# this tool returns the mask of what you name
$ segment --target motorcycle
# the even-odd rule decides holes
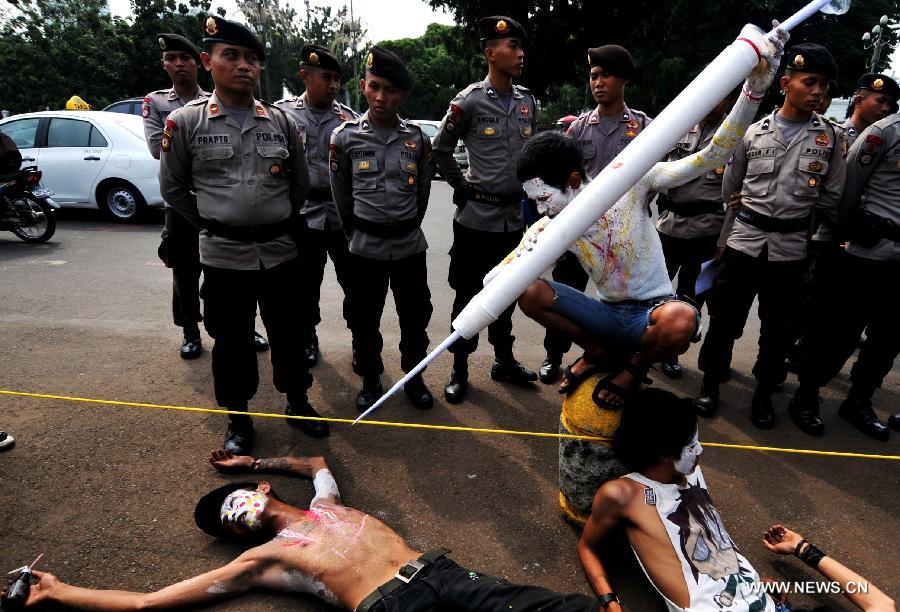
[[[0,179],[0,230],[11,231],[22,240],[29,243],[44,243],[52,237],[56,229],[56,221],[54,211],[61,206],[51,199],[52,191],[41,186],[42,172],[35,166],[30,166],[21,169],[15,173]]]

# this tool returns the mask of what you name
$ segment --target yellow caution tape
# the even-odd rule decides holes
[[[200,407],[182,406],[67,396],[16,391],[0,389],[0,395],[24,397],[125,407],[227,415],[232,414],[266,418],[293,419],[352,424],[354,419],[320,417],[294,416],[282,414],[259,412],[244,412]],[[543,438],[566,439],[578,439],[610,442],[609,438],[595,436],[487,428],[381,421],[363,420],[361,424],[375,426],[502,435],[512,435]],[[900,455],[888,455],[786,448],[709,442],[702,442],[705,447],[824,456],[888,460],[900,460]]]

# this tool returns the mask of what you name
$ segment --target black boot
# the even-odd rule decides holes
[[[426,386],[422,378],[421,373],[408,381],[404,386],[404,390],[413,406],[419,409],[430,409],[433,405],[433,396]]]
[[[552,384],[556,382],[560,373],[560,368],[563,356],[551,351],[546,353],[546,357],[539,370],[539,379],[542,384]]]
[[[527,369],[511,355],[507,357],[496,357],[491,370],[491,378],[496,381],[503,382],[507,382],[518,386],[529,387],[538,379],[538,374]]]
[[[224,441],[223,448],[235,455],[250,455],[253,449],[254,429],[250,417],[234,415],[229,415],[229,422]],[[246,407],[237,409],[242,411],[246,411]],[[228,408],[233,411],[236,408]]]
[[[315,331],[313,331],[303,351],[303,358],[306,362],[308,368],[312,368],[317,364],[319,357],[319,344],[317,335]]]
[[[837,412],[861,432],[877,441],[887,441],[889,437],[889,429],[880,421],[872,408],[871,399],[855,396],[851,387],[850,393]]]
[[[663,361],[661,367],[663,374],[672,379],[678,379],[682,377],[682,367],[678,361],[677,357],[670,360]]]
[[[818,389],[807,389],[801,384],[788,406],[788,411],[793,421],[798,428],[808,434],[819,437],[824,434],[824,423],[820,415],[819,408],[821,401],[819,396]]]
[[[466,357],[454,356],[454,365],[448,382],[444,389],[445,399],[452,404],[459,404],[464,400],[468,387],[468,370]]]
[[[296,396],[290,393],[285,410],[285,414],[289,416],[318,417],[322,416],[309,404],[306,394]],[[328,436],[330,431],[329,425],[326,421],[299,419],[286,419],[288,424],[298,428],[303,432],[313,438],[320,438]]]
[[[183,342],[180,348],[180,357],[183,359],[194,359],[200,356],[203,352],[199,327],[195,326],[191,327],[184,327],[184,333]]]
[[[900,431],[900,413],[896,413],[889,418],[888,425],[896,431]]]
[[[719,402],[719,385],[714,376],[704,375],[699,395],[695,399],[693,403],[699,416],[710,418],[716,413]]]
[[[772,402],[772,389],[769,385],[765,387],[758,384],[751,401],[751,420],[756,427],[762,429],[772,429],[775,425],[775,421],[774,408]]]
[[[376,375],[363,376],[363,385],[356,399],[356,406],[359,412],[364,412],[369,408],[383,395],[384,391],[380,380],[380,376]]]

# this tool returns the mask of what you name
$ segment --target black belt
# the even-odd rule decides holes
[[[695,217],[704,214],[723,212],[723,203],[719,202],[705,203],[677,203],[670,200],[663,204],[664,208],[679,216],[686,217]]]
[[[292,223],[290,219],[269,225],[253,227],[232,226],[210,219],[203,219],[206,229],[210,235],[222,237],[241,242],[254,243],[262,243],[271,241],[288,233],[292,228]]]
[[[314,187],[309,190],[306,200],[310,200],[324,202],[332,201],[332,192],[330,187]]]
[[[394,238],[404,236],[421,226],[421,220],[416,216],[411,218],[399,221],[388,223],[381,223],[356,217],[352,220],[352,228],[360,230],[368,234],[384,238]]]
[[[517,205],[521,203],[521,195],[498,194],[480,191],[472,189],[469,195],[473,201],[500,206]]]
[[[783,219],[772,217],[756,212],[745,207],[742,207],[737,214],[737,220],[766,232],[789,233],[804,231],[810,230],[810,218],[808,215],[801,218]]]
[[[399,569],[395,577],[383,584],[370,594],[355,608],[354,612],[367,612],[377,603],[394,591],[410,582],[426,567],[433,564],[451,552],[449,549],[439,548],[428,551],[415,560],[410,561]]]

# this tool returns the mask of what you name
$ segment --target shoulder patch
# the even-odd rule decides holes
[[[198,99],[187,102],[184,107],[204,105],[208,102],[208,98],[198,98]]]
[[[456,97],[464,98],[476,90],[483,90],[483,82],[477,82],[471,84],[458,93]]]

